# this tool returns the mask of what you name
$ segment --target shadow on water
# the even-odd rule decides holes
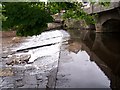
[[[69,40],[70,44],[71,42],[74,43],[72,42],[78,43],[82,43],[80,47],[76,46],[74,47],[78,48],[78,52],[81,47],[83,51],[84,50],[89,54],[90,58],[90,60],[95,62],[100,68],[104,73],[110,80],[110,87],[114,90],[116,88],[120,88],[120,48],[119,50],[120,46],[120,33],[95,33],[95,31],[81,30],[83,31],[75,30],[67,30],[70,34],[71,35],[71,39]]]

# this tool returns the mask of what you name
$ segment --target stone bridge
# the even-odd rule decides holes
[[[97,14],[96,18],[95,16],[96,21],[95,28],[96,28],[96,32],[116,32],[117,30],[117,33],[120,29],[120,0],[118,0],[114,2],[111,2],[109,7],[105,7],[101,5],[96,4],[94,5],[90,5],[90,7],[88,8],[83,9],[86,11],[84,12],[88,12],[87,13],[92,15],[93,14]]]

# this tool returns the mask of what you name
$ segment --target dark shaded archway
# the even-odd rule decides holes
[[[120,32],[120,19],[110,19],[108,20],[102,24],[103,30],[107,32],[107,31],[110,32]]]

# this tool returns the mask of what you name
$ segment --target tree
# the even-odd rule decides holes
[[[83,7],[84,7],[82,2],[79,2],[75,0],[68,0],[72,2],[54,2],[48,3],[48,7],[51,13],[52,11],[52,14],[57,13],[58,13],[62,10],[63,10],[67,11],[63,14],[63,19],[72,19],[83,20],[88,24],[95,24],[96,20],[95,22],[95,16],[98,14],[90,15],[85,12]],[[90,2],[90,4],[93,4],[98,3],[98,4],[103,6],[108,7],[110,3],[110,0],[106,0],[108,1],[106,2],[102,0],[98,0],[98,2],[95,1],[97,0],[89,0]],[[51,1],[53,0],[48,0]],[[88,1],[88,0],[84,0],[87,1]],[[65,1],[67,0],[63,0]]]
[[[17,31],[17,35],[22,36],[26,36],[30,35],[28,36],[36,35],[40,34],[46,27],[47,29],[47,24],[48,22],[52,22],[53,20],[53,19],[50,15],[45,9],[45,4],[41,2],[40,3],[32,2],[6,2],[8,3],[4,3],[2,4],[6,7],[3,8],[7,11],[3,12],[3,16],[4,14],[7,18],[6,21],[3,22],[3,28],[15,28]]]
[[[64,10],[66,11],[63,16],[64,19],[69,19],[73,18],[79,20],[85,20],[87,24],[94,24],[95,22],[94,15],[88,15],[88,14],[84,12],[83,8],[83,4],[80,2],[72,2],[74,0],[71,0],[71,2],[49,2],[46,6],[45,3],[41,2],[10,2],[2,3],[3,5],[3,9],[2,7],[3,16],[1,13],[0,17],[1,17],[5,19],[6,16],[6,21],[3,21],[3,28],[15,28],[17,31],[17,35],[24,36],[28,36],[37,35],[39,34],[47,28],[47,23],[54,21],[51,15],[52,14],[58,13],[62,10]],[[109,4],[109,2],[100,2],[99,4],[103,5],[105,6]],[[93,2],[92,4],[94,4]]]
[[[48,7],[51,13],[51,14],[60,13],[61,10],[65,10],[66,11],[63,15],[63,19],[72,19],[83,20],[87,21],[85,22],[89,24],[91,23],[94,24],[95,22],[94,15],[88,15],[88,14],[84,12],[83,8],[83,4],[80,2],[50,2],[52,3],[48,3]]]
[[[5,21],[6,19],[6,17],[1,13],[4,12],[6,11],[2,9],[2,4],[0,2],[0,21]]]

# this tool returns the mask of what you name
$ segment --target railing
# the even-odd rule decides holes
[[[111,2],[109,7],[107,7],[97,4],[92,5],[92,3],[89,8],[84,8],[84,11],[88,13],[89,14],[95,13],[99,13],[105,11],[111,10],[116,8],[119,7],[120,7],[120,1],[118,2]]]

